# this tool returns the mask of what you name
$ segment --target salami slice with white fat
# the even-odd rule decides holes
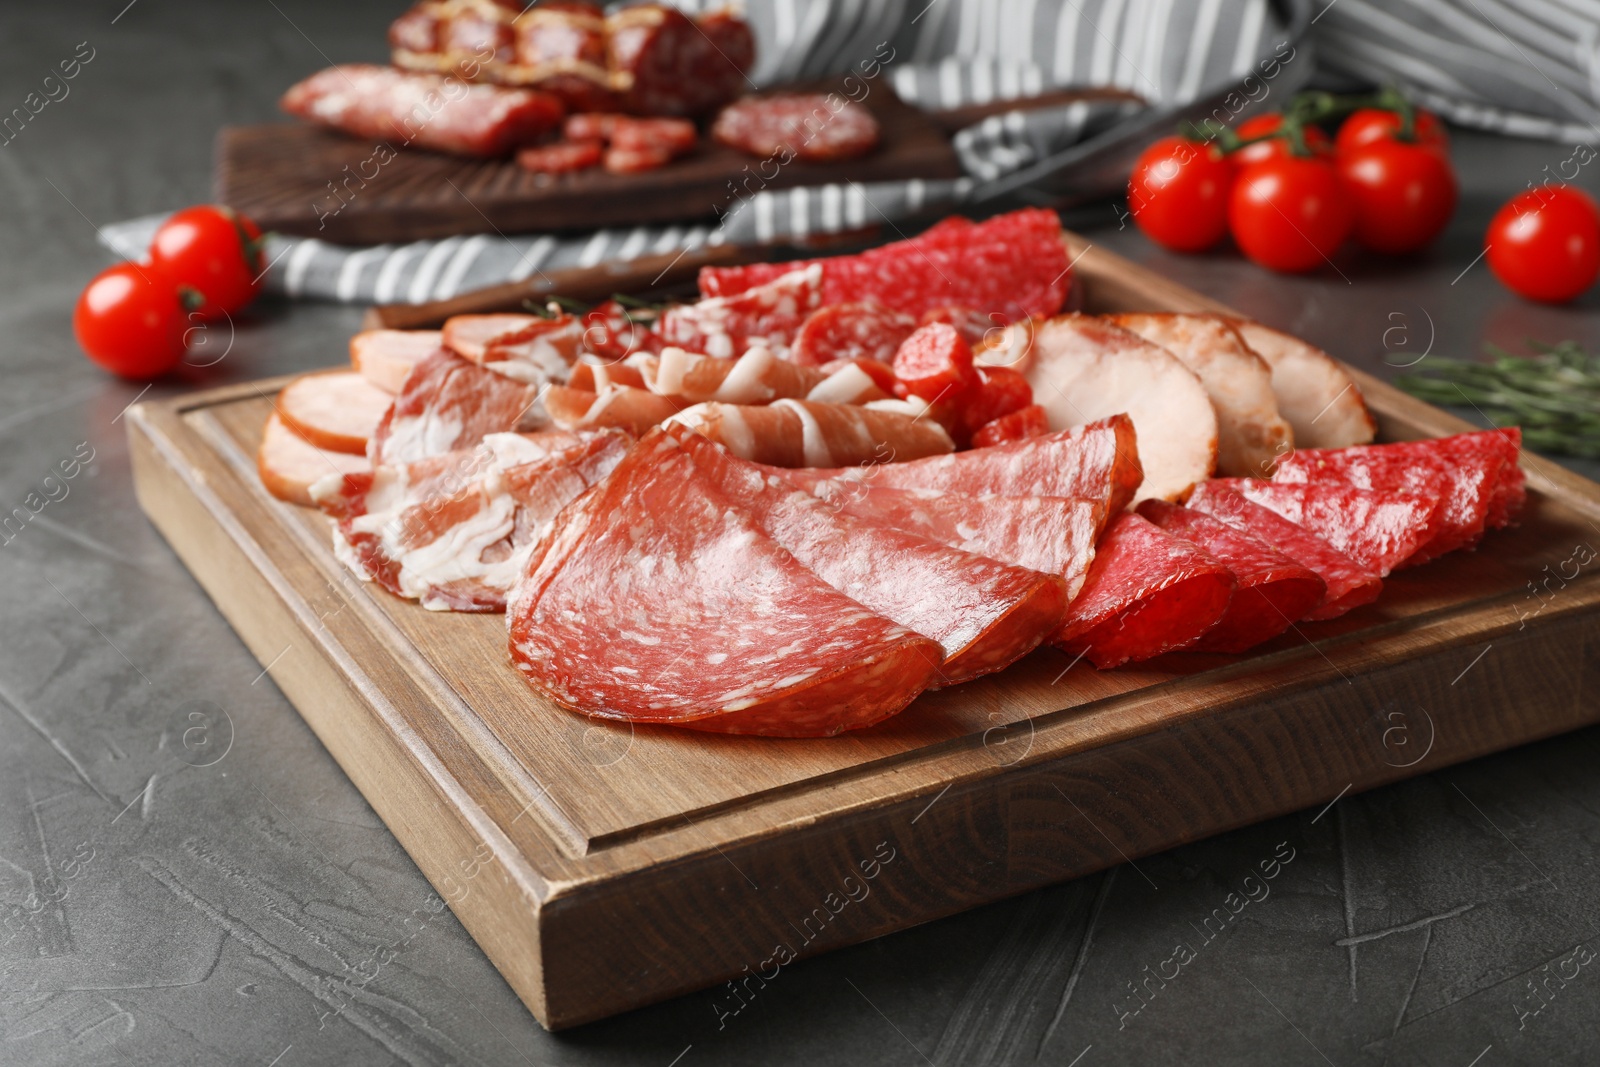
[[[287,426],[312,445],[332,451],[363,455],[394,399],[390,394],[378,388],[353,370],[303,375],[281,389],[276,402],[276,411]]]
[[[398,393],[414,365],[442,346],[442,332],[434,330],[403,330],[380,329],[363,331],[352,336],[349,344],[353,369],[373,385],[390,394]]]
[[[822,267],[813,264],[732,296],[703,299],[693,304],[673,306],[661,315],[655,330],[665,341],[690,351],[723,358],[738,357],[754,344],[760,344],[784,356],[807,316],[821,304]]]
[[[936,678],[942,655],[940,645],[879,615],[826,584],[776,543],[707,479],[671,434],[648,434],[601,484],[567,509],[556,531],[536,550],[508,608],[511,660],[533,688],[561,706],[594,717],[676,725],[716,732],[781,736],[827,736],[873,724],[901,710]]]
[[[698,467],[732,503],[745,510],[770,537],[825,582],[875,612],[937,641],[945,653],[938,679],[940,685],[955,684],[1003,668],[1037,647],[1061,621],[1067,602],[1066,583],[1061,577],[1013,566],[841,513],[798,487],[767,476],[763,467],[741,460],[697,434],[678,428],[673,432]]]
[[[836,94],[789,94],[744,98],[724,108],[713,124],[710,135],[720,143],[760,159],[775,158],[781,161],[831,162],[856,158],[873,150],[881,140],[881,128],[868,108]]]
[[[366,457],[320,449],[310,444],[287,427],[275,412],[267,420],[257,454],[258,473],[264,486],[273,496],[290,503],[308,506],[314,504],[309,489],[316,482],[330,475],[354,474],[371,470]]]

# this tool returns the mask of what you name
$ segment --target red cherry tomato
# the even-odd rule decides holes
[[[1340,127],[1334,143],[1335,154],[1343,156],[1369,144],[1387,141],[1397,141],[1402,119],[1398,112],[1381,109],[1362,109],[1351,114]],[[1443,125],[1431,112],[1415,111],[1413,138],[1411,142],[1448,156],[1448,137]]]
[[[893,369],[896,377],[909,393],[929,402],[944,400],[954,401],[968,393],[979,381],[974,368],[971,347],[953,326],[943,323],[934,323],[920,327],[901,343],[893,359]]]
[[[1429,243],[1440,233],[1454,212],[1458,196],[1457,180],[1445,155],[1416,143],[1380,139],[1338,157],[1337,167],[1355,210],[1354,235],[1360,244],[1375,251],[1392,254],[1411,252]]]
[[[1275,271],[1300,272],[1312,270],[1330,257],[1349,234],[1354,220],[1349,196],[1332,164],[1324,160],[1299,157],[1284,157],[1249,166],[1240,173],[1230,201],[1229,220],[1234,239],[1248,258]]]
[[[1027,407],[1033,403],[1033,394],[1031,386],[1022,374],[1008,367],[977,366],[979,384],[966,399],[963,414],[967,431],[972,432],[1003,416]]]
[[[242,311],[261,290],[262,259],[259,246],[260,232],[253,222],[225,207],[204,205],[178,211],[159,227],[152,239],[149,255],[152,262],[177,283],[194,288],[205,300],[196,310],[205,319],[217,318]]]
[[[77,341],[91,360],[110,371],[128,378],[152,378],[173,369],[183,357],[186,319],[176,285],[152,266],[124,262],[111,267],[94,278],[79,297],[72,320]]]
[[[1290,155],[1293,150],[1287,137],[1274,137],[1239,148],[1228,157],[1239,168]],[[1240,124],[1234,132],[1243,140],[1275,134],[1282,129],[1283,115],[1275,112],[1256,116]],[[1332,154],[1333,146],[1326,133],[1316,126],[1304,126],[1303,135],[1307,147],[1314,156],[1326,156]]]
[[[1228,192],[1233,179],[1232,167],[1214,146],[1173,136],[1155,142],[1141,154],[1130,175],[1127,196],[1136,225],[1149,238],[1167,249],[1183,252],[1200,252],[1215,245],[1226,232]]]
[[[1587,289],[1600,273],[1600,210],[1588,195],[1570,186],[1547,186],[1518,193],[1495,214],[1486,235],[1488,266],[1507,288],[1529,299],[1554,303],[1565,302]]]

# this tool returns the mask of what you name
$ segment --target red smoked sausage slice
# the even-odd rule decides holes
[[[1360,564],[1383,576],[1415,555],[1419,548],[1433,539],[1439,499],[1405,491],[1383,492],[1360,489],[1337,479],[1306,484],[1284,484],[1244,478],[1215,480],[1211,483],[1234,491],[1290,521],[1313,531]]]

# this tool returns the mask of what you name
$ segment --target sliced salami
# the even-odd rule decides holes
[[[1233,571],[1236,586],[1225,613],[1211,629],[1184,648],[1189,651],[1241,653],[1288,630],[1324,599],[1327,584],[1313,571],[1261,541],[1206,514],[1163,501],[1148,500],[1139,505],[1138,513],[1169,533],[1193,543]]]
[[[281,390],[276,401],[276,411],[286,425],[312,445],[326,450],[363,455],[394,399],[391,394],[375,386],[359,373],[351,370],[302,375]]]
[[[1403,491],[1368,491],[1337,480],[1300,484],[1265,482],[1255,479],[1222,479],[1213,484],[1233,491],[1300,526],[1310,530],[1382,578],[1411,557],[1434,537],[1439,498]]]
[[[1325,593],[1321,602],[1305,614],[1304,618],[1311,621],[1333,618],[1375,600],[1381,591],[1382,578],[1310,531],[1247,499],[1236,491],[1218,482],[1201,483],[1187,502],[1189,508],[1207,514],[1272,546],[1285,555],[1314,571],[1325,582]]]
[[[351,361],[355,370],[371,384],[390,394],[397,393],[415,364],[442,346],[442,332],[434,330],[403,330],[379,329],[363,331],[354,335],[350,342]]]
[[[830,304],[813,311],[800,326],[788,359],[805,366],[822,366],[835,360],[872,359],[886,364],[892,362],[899,345],[918,327],[915,318],[874,301],[855,303]]]
[[[1169,534],[1136,513],[1122,513],[1112,523],[1101,540],[1082,592],[1070,605],[1062,628],[1053,640],[1067,652],[1083,656],[1101,670],[1150,658],[1189,645],[1222,619],[1231,599],[1235,578],[1226,566],[1193,544]]]
[[[725,358],[737,357],[757,342],[781,355],[786,353],[807,316],[821,304],[822,269],[815,265],[786,272],[762,285],[729,297],[704,299],[694,304],[670,307],[659,319],[655,331],[667,342],[698,353]]]
[[[664,118],[637,118],[619,115],[611,126],[608,139],[615,149],[661,151],[673,157],[692,151],[697,144],[698,134],[693,123],[684,119]]]
[[[619,174],[638,173],[660,168],[672,160],[674,154],[669,150],[657,147],[640,147],[626,148],[614,146],[606,149],[603,158],[603,166],[606,171]]]
[[[367,454],[376,462],[394,466],[472,446],[489,434],[541,428],[548,420],[539,398],[541,388],[486,369],[443,348],[416,365],[371,439]]]
[[[602,145],[592,141],[565,141],[552,144],[525,148],[517,152],[516,161],[521,168],[535,173],[548,174],[562,174],[584,170],[600,164],[605,153]]]
[[[784,736],[826,736],[871,725],[901,710],[935,679],[942,655],[939,644],[874,613],[826,584],[780,547],[709,481],[671,435],[655,431],[642,440],[605,481],[567,510],[557,530],[536,551],[509,604],[510,658],[532,687],[562,707],[594,717],[669,724],[716,732]]]
[[[257,454],[258,474],[264,486],[273,496],[290,503],[307,506],[314,504],[309,490],[313,484],[331,474],[352,474],[370,470],[370,464],[364,456],[320,449],[310,444],[286,426],[274,412],[267,420]]]
[[[1037,647],[1059,624],[1067,603],[1066,583],[1061,577],[1013,566],[840,513],[803,489],[769,480],[763,467],[740,460],[697,434],[680,429],[674,434],[699,468],[733,504],[745,510],[770,537],[826,583],[875,612],[938,642],[945,656],[936,682],[948,686],[1003,668]]]
[[[742,99],[724,108],[711,127],[711,136],[724,145],[760,159],[776,158],[782,164],[796,159],[807,162],[830,162],[857,158],[873,150],[882,138],[879,124],[867,108],[836,94],[782,94]]]

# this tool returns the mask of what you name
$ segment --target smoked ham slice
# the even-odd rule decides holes
[[[398,393],[414,365],[441,347],[442,335],[440,331],[379,329],[363,331],[354,335],[350,342],[351,363],[355,371],[373,385],[391,395]]]
[[[1226,566],[1192,543],[1169,534],[1134,512],[1119,514],[1101,540],[1082,592],[1070,605],[1062,628],[1052,640],[1068,652],[1083,656],[1101,670],[1149,658],[1191,644],[1223,618],[1231,599],[1235,578]]]
[[[276,412],[287,426],[310,444],[326,450],[363,455],[394,398],[353,371],[338,371],[303,375],[281,389],[276,401]]]
[[[274,412],[268,417],[257,453],[258,473],[264,486],[273,496],[290,503],[308,506],[314,503],[309,490],[312,484],[330,475],[352,474],[371,470],[366,457],[316,448],[294,433]]]
[[[945,653],[937,684],[952,685],[1005,667],[1038,646],[1059,625],[1067,603],[1067,584],[1060,576],[1017,567],[844,514],[796,486],[766,473],[771,469],[743,461],[692,431],[679,427],[671,431],[702,473],[736,506],[746,511],[767,535],[829,585],[877,613],[938,642]]]
[[[473,446],[487,434],[539,428],[548,421],[537,386],[487,370],[443,348],[416,364],[372,438],[368,453],[375,463],[397,465]]]
[[[1233,572],[1236,587],[1224,614],[1210,630],[1185,647],[1187,651],[1241,653],[1284,632],[1322,601],[1327,587],[1318,574],[1261,541],[1206,514],[1166,502],[1150,500],[1140,505],[1138,513],[1164,530],[1201,548]]]
[[[1340,448],[1372,442],[1377,426],[1350,374],[1326,352],[1295,337],[1250,320],[1233,319],[1232,324],[1248,346],[1264,360],[1271,370],[1271,387],[1281,413],[1291,425],[1297,448]]]
[[[495,612],[504,610],[506,594],[520,578],[533,547],[565,505],[607,475],[628,449],[628,438],[620,434],[573,435],[557,434],[495,434],[477,447],[370,472],[325,478],[312,487],[312,496],[325,512],[336,518],[335,549],[340,558],[360,576],[432,610]]]
[[[1109,514],[1125,509],[1139,487],[1143,476],[1132,422],[1127,416],[1115,415],[1081,427],[954,454],[904,462],[880,462],[875,465],[819,472],[819,476],[870,481],[873,486],[982,495],[1069,497],[1103,501]]]
[[[1434,536],[1439,499],[1410,492],[1382,492],[1365,490],[1337,480],[1300,484],[1264,482],[1257,479],[1225,479],[1213,484],[1230,489],[1299,526],[1309,529],[1363,566],[1383,577],[1410,558]]]
[[[687,408],[668,419],[671,424],[684,426],[722,445],[739,458],[778,467],[831,467],[841,465],[880,464],[950,453],[955,447],[947,432],[933,420],[855,405],[785,399],[763,406],[707,402]]]
[[[1263,358],[1249,348],[1230,322],[1219,315],[1163,313],[1110,315],[1106,319],[1171,352],[1196,375],[1212,403],[1217,423],[1217,470],[1225,476],[1269,477],[1278,458],[1293,449],[1295,439],[1290,424],[1281,416],[1272,386],[1272,372]]]
[[[670,724],[709,731],[780,736],[826,736],[871,725],[901,710],[937,677],[942,655],[939,644],[886,619],[832,588],[780,547],[706,478],[672,434],[653,430],[628,454],[606,480],[565,511],[558,529],[536,551],[508,606],[511,660],[533,688],[563,707],[595,717]]]
[[[1253,502],[1219,482],[1212,481],[1200,485],[1186,503],[1189,508],[1207,514],[1272,546],[1285,555],[1316,572],[1326,585],[1323,600],[1303,617],[1312,621],[1332,618],[1375,600],[1381,591],[1382,579],[1375,573],[1312,532]]]

